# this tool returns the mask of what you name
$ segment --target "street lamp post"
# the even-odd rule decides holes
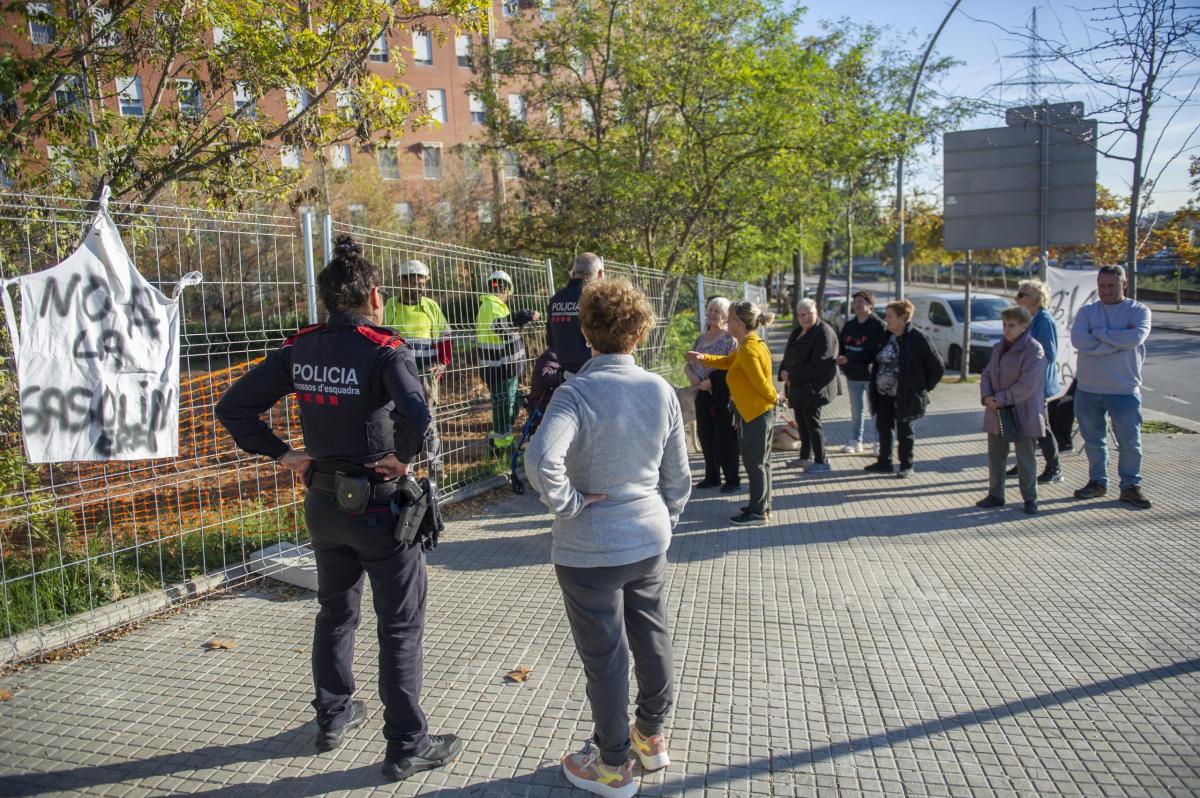
[[[898,229],[897,241],[896,298],[901,299],[904,295],[904,287],[906,260],[904,249],[905,239],[904,160],[904,148],[907,136],[902,134],[897,167],[897,195]],[[924,53],[910,91],[906,113],[911,116],[915,102],[916,95],[929,57],[936,42],[950,18],[962,1],[955,0],[930,40]]]

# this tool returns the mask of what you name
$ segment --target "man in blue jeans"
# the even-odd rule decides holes
[[[1102,266],[1097,275],[1098,300],[1081,308],[1072,325],[1071,340],[1078,352],[1075,410],[1089,462],[1089,482],[1073,494],[1079,499],[1099,498],[1107,494],[1107,428],[1110,417],[1118,446],[1118,472],[1120,479],[1120,500],[1139,509],[1148,509],[1152,504],[1141,491],[1141,368],[1146,356],[1145,343],[1151,329],[1151,313],[1148,307],[1124,296],[1127,285],[1124,268],[1117,266]]]

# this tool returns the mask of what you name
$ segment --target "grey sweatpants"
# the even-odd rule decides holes
[[[772,501],[772,480],[771,451],[776,411],[773,407],[751,421],[745,421],[738,415],[738,425],[743,466],[747,474],[749,483],[749,512],[759,515],[770,513]]]
[[[576,648],[585,671],[594,727],[593,738],[606,765],[624,765],[630,743],[628,711],[629,655],[632,651],[638,688],[635,717],[639,731],[647,736],[659,733],[672,702],[672,677],[673,661],[666,611],[665,553],[635,563],[619,566],[584,568],[555,566]]]
[[[1037,438],[1023,436],[1013,443],[1016,454],[1020,492],[1024,501],[1036,501],[1037,495],[1035,448],[1038,442]],[[1005,482],[1009,442],[1001,435],[988,433],[989,494],[1003,500],[1005,496]]]

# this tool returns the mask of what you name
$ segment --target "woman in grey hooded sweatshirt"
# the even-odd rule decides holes
[[[575,376],[557,388],[526,454],[526,477],[555,517],[552,527],[552,557],[579,656],[585,669],[595,731],[583,750],[563,757],[564,775],[578,788],[614,798],[630,798],[638,792],[627,750],[632,746],[645,770],[656,770],[670,763],[662,723],[672,703],[672,654],[666,614],[666,555],[671,535],[690,494],[691,477],[680,407],[674,389],[662,378],[637,366],[631,352],[653,327],[654,315],[641,292],[624,279],[590,283],[580,296],[580,323],[593,355]],[[628,714],[628,658],[632,651],[638,685],[635,723],[630,728]]]

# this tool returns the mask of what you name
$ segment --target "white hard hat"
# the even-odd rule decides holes
[[[496,270],[490,274],[487,280],[488,285],[491,285],[494,281],[501,280],[507,283],[510,287],[513,286],[513,282],[509,274],[503,270]]]
[[[404,277],[420,275],[428,278],[430,275],[430,271],[427,265],[419,260],[413,259],[402,262],[399,268],[399,276]]]

